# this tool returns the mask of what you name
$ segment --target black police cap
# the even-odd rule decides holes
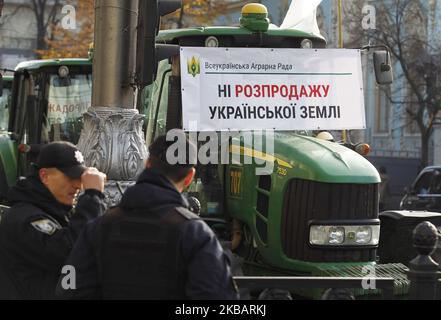
[[[61,142],[53,142],[47,145],[42,148],[38,157],[36,164],[38,168],[55,168],[59,170],[69,177],[73,179],[79,179],[87,167],[84,164],[84,159],[82,153],[72,143],[60,141]]]

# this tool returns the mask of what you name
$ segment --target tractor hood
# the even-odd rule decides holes
[[[288,172],[295,169],[295,174],[298,178],[328,183],[380,183],[381,181],[379,174],[375,167],[365,158],[354,151],[337,143],[327,141],[293,133],[275,133],[274,156],[266,155],[267,159],[272,158],[278,166],[288,170]]]
[[[285,158],[289,164],[299,169],[305,176],[300,178],[322,182],[335,183],[380,183],[381,180],[377,170],[369,161],[359,154],[352,150],[339,144],[306,136],[291,134],[275,134],[275,155],[281,158]]]

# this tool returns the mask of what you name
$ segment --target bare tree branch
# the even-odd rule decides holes
[[[363,30],[361,23],[363,16],[361,8],[365,5],[365,0],[354,0],[344,14],[348,19],[348,30],[351,30],[351,45],[362,45],[361,41],[385,45],[390,48],[391,54],[398,67],[396,81],[404,80],[404,86],[394,86],[386,96],[392,104],[404,105],[404,116],[408,116],[417,126],[421,134],[422,153],[421,160],[422,165],[428,165],[428,143],[433,130],[433,124],[441,108],[441,45],[428,37],[430,26],[426,8],[423,4],[423,0],[390,0],[379,3],[375,1],[376,11],[376,30]]]
[[[48,1],[46,0],[31,0],[31,7],[34,13],[36,19],[37,25],[37,51],[46,49],[47,46],[46,41],[50,28],[59,23],[57,19],[57,13],[61,5],[59,0]],[[48,14],[45,13],[49,10]]]

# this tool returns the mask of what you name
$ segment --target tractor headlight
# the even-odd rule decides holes
[[[212,36],[208,37],[205,41],[205,47],[219,47],[219,41],[216,37]]]
[[[310,235],[309,240],[311,245],[324,246],[375,246],[379,244],[380,229],[380,225],[371,225],[349,226],[351,225],[337,226],[312,225],[310,229]]]
[[[364,226],[358,228],[355,233],[355,242],[358,244],[368,244],[371,242],[372,238],[372,227]]]
[[[313,44],[311,40],[307,39],[305,39],[301,41],[301,48],[305,49],[309,49],[313,48]]]
[[[341,227],[330,227],[328,233],[328,243],[332,245],[336,245],[343,244],[345,240],[345,229]]]
[[[69,76],[70,71],[68,67],[66,66],[60,66],[58,70],[58,74],[60,78],[65,78]]]

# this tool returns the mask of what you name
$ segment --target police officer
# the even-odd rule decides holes
[[[125,192],[119,205],[94,222],[88,225],[79,238],[67,261],[76,270],[76,290],[71,290],[62,285],[62,279],[57,290],[63,298],[84,299],[233,299],[238,298],[231,274],[229,261],[222,249],[216,237],[207,224],[187,209],[188,203],[181,194],[191,183],[196,171],[188,156],[185,164],[170,165],[166,158],[167,151],[172,142],[167,142],[165,136],[157,138],[150,148],[146,168],[138,179],[136,184]],[[196,161],[196,149],[181,132],[181,141]]]
[[[73,144],[66,142],[54,142],[43,147],[37,159],[36,167],[33,174],[23,180],[18,181],[17,185],[11,189],[8,195],[9,202],[12,206],[2,219],[0,225],[0,299],[55,299],[55,289],[65,261],[79,233],[88,222],[104,212],[103,192],[105,179],[105,175],[94,168],[86,168],[83,164],[84,159],[81,153]],[[82,189],[86,191],[79,197],[74,209],[73,207],[77,194]]]

